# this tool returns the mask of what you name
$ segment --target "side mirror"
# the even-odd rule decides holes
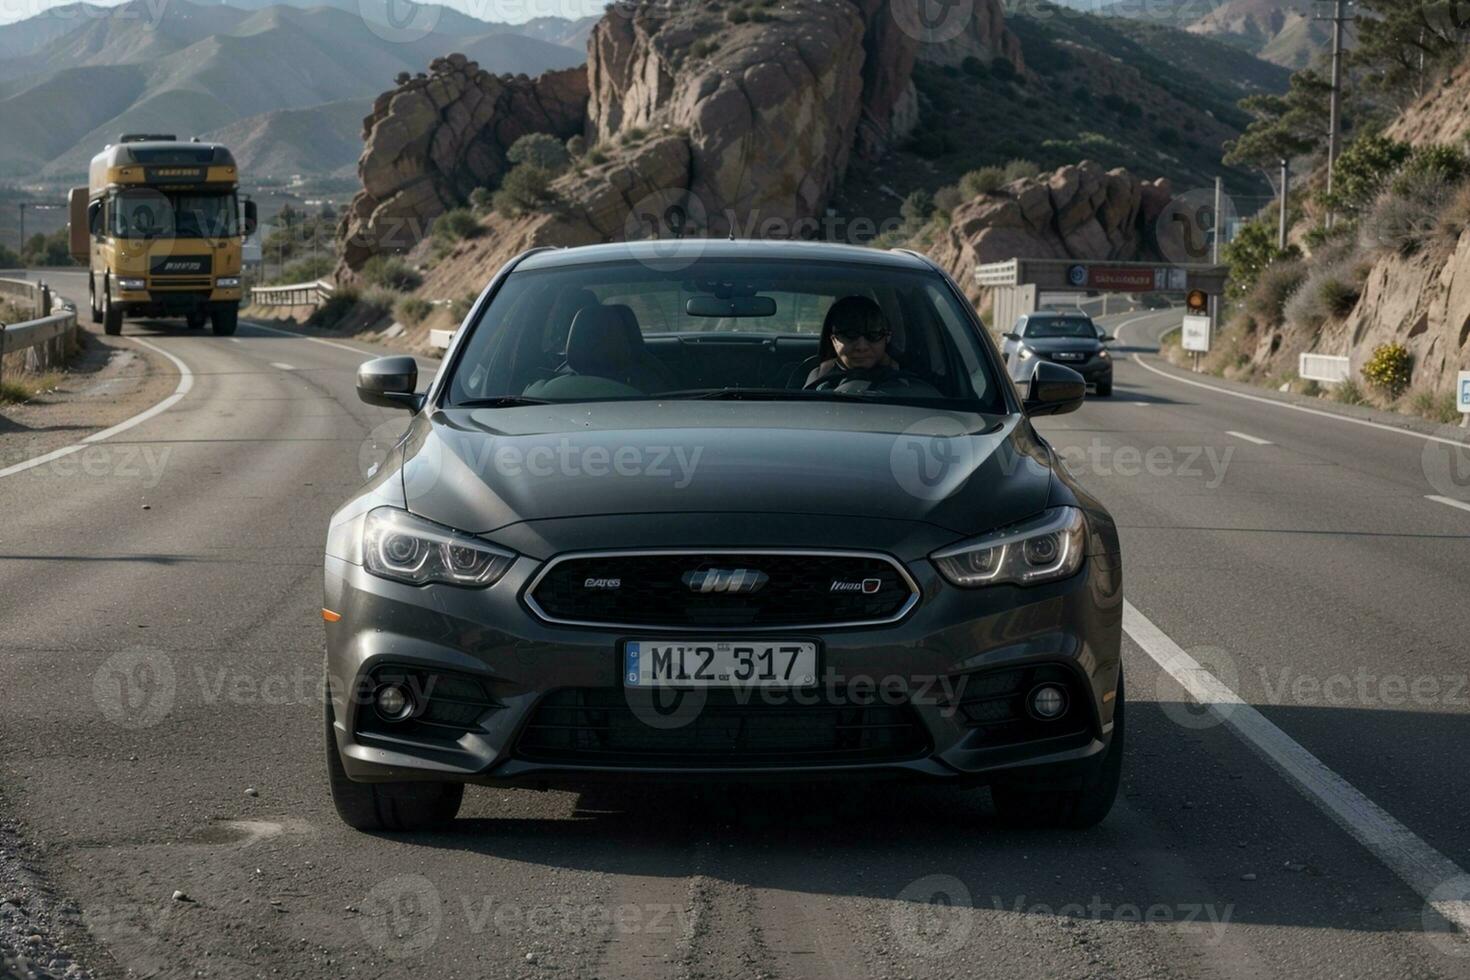
[[[1106,344],[1115,342],[1117,338],[1115,336],[1103,334],[1099,338],[1099,342]]]
[[[258,226],[258,210],[257,203],[248,199],[244,204],[243,237],[248,238],[255,236]]]
[[[422,408],[424,397],[416,393],[418,369],[414,358],[406,356],[396,356],[374,359],[359,366],[357,377],[357,390],[360,400],[367,404],[380,407],[405,408],[415,412]]]
[[[1023,407],[1027,415],[1032,417],[1065,414],[1076,411],[1083,404],[1086,393],[1086,382],[1080,374],[1070,368],[1044,360],[1038,362],[1031,376]]]
[[[1014,332],[1007,332],[1002,334],[1002,338],[1008,340],[1020,340],[1020,335]]]

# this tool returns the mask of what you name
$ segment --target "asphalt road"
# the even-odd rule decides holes
[[[996,824],[985,792],[870,788],[817,797],[797,788],[738,798],[648,790],[587,795],[472,789],[452,834],[390,838],[355,834],[337,821],[326,792],[319,703],[321,546],[326,519],[403,418],[361,405],[353,394],[354,344],[333,346],[244,325],[235,339],[129,322],[126,330],[186,364],[193,387],[168,410],[71,458],[0,479],[0,691],[0,792],[58,891],[77,904],[81,957],[99,976],[472,977],[1470,977],[1470,949],[1426,899],[1427,883],[1404,879],[1405,854],[1439,870],[1470,867],[1467,660],[1470,512],[1425,497],[1456,496],[1449,446],[1197,388],[1124,359],[1114,394],[1044,427],[1122,524],[1132,638],[1124,642],[1131,714],[1124,794],[1105,825],[1085,833],[1013,832]],[[1159,660],[1160,650],[1183,649],[1200,667],[1255,711],[1203,713]],[[1385,847],[1367,809],[1328,814],[1312,789],[1356,792],[1405,830]],[[1250,741],[1255,713],[1322,768],[1293,771],[1291,751]],[[1147,347],[1169,316],[1110,318],[1130,346]]]

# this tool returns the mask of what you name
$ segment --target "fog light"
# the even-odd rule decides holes
[[[379,689],[375,698],[376,711],[385,721],[396,722],[404,720],[413,712],[414,706],[413,699],[407,690],[399,686],[389,684]]]
[[[1032,691],[1028,700],[1030,709],[1034,717],[1044,721],[1056,720],[1065,712],[1068,704],[1067,695],[1064,689],[1054,684],[1042,684]]]

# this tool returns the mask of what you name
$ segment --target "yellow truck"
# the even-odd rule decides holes
[[[217,336],[235,333],[242,296],[242,241],[254,233],[257,217],[254,202],[240,200],[237,164],[229,150],[217,144],[176,140],[175,136],[133,134],[107,147],[90,162],[89,185],[69,192],[71,256],[89,268],[91,317],[110,335],[120,334],[124,317],[184,318],[190,328],[201,328],[208,320]]]

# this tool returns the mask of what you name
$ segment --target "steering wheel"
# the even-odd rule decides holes
[[[804,385],[804,391],[829,391],[840,390],[857,393],[866,391],[920,387],[930,389],[931,385],[918,376],[901,370],[895,372],[887,369],[863,368],[849,369],[840,366],[821,377]]]

